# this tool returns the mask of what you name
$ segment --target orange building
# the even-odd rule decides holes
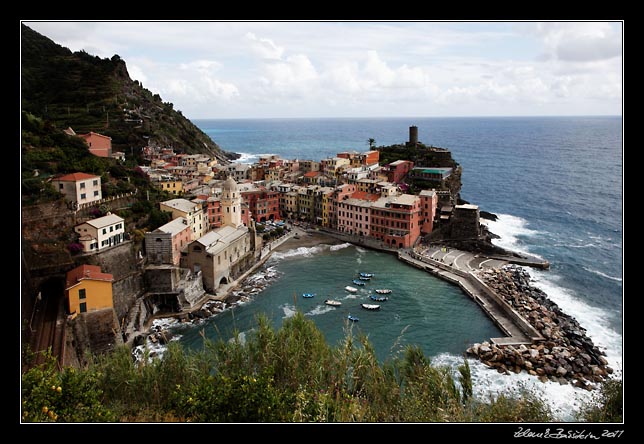
[[[111,157],[112,151],[111,138],[94,132],[90,132],[86,134],[81,134],[78,136],[85,140],[88,145],[90,153],[91,153],[99,157]]]
[[[433,222],[436,215],[436,211],[438,202],[438,196],[436,192],[431,190],[422,190],[419,195],[421,202],[421,234],[427,234],[433,232]]]
[[[95,265],[81,265],[66,273],[65,295],[67,300],[69,313],[82,313],[109,308],[113,308],[113,296],[112,292],[113,274],[102,273],[100,267]]]

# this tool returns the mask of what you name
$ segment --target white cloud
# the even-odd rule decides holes
[[[603,22],[581,22],[579,23],[542,23],[536,24],[536,32],[543,40],[546,60],[551,58],[567,62],[585,62],[610,59],[621,55],[622,48],[621,35],[621,28],[614,24]]]
[[[252,32],[248,32],[244,35],[246,39],[251,42],[251,48],[261,57],[265,59],[273,60],[277,60],[281,59],[284,52],[284,48],[277,45],[271,39],[265,38],[259,38]]]

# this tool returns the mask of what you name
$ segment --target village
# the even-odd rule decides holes
[[[432,232],[437,224],[446,224],[451,217],[474,221],[462,236],[478,236],[478,206],[468,204],[455,205],[456,198],[443,184],[452,173],[452,168],[414,165],[413,161],[401,160],[381,165],[378,150],[339,152],[336,157],[319,160],[283,159],[273,155],[261,156],[255,164],[233,163],[224,166],[206,155],[177,153],[171,148],[147,146],[142,148],[142,155],[149,165],[140,167],[156,187],[175,197],[159,203],[160,210],[171,214],[171,221],[145,234],[144,247],[139,253],[145,265],[146,279],[153,293],[166,295],[160,305],[179,311],[201,304],[207,295],[215,295],[220,287],[233,281],[259,262],[263,244],[292,227],[300,224],[350,236],[393,250],[412,248],[423,236]],[[68,313],[72,318],[78,314],[112,308],[111,275],[95,265],[82,265],[68,272],[65,289]],[[100,254],[130,238],[124,218],[109,212],[103,216],[85,221],[74,228],[84,255]],[[81,172],[54,177],[51,182],[75,208],[87,208],[102,202],[101,177]],[[109,138],[96,133],[82,135],[93,155],[114,158]],[[419,177],[436,185],[412,195],[406,192],[408,177]],[[411,126],[407,146],[418,144],[416,127]],[[450,152],[442,148],[433,148],[444,156]],[[167,294],[177,295],[168,303]],[[69,128],[68,135],[76,135]]]

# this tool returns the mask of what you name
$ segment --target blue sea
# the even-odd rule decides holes
[[[498,220],[487,224],[499,236],[498,245],[546,258],[552,266],[546,271],[529,270],[535,284],[566,312],[576,317],[595,343],[606,352],[609,362],[619,375],[622,369],[623,335],[623,121],[621,116],[584,117],[399,118],[194,120],[195,124],[225,150],[242,154],[240,161],[252,163],[262,154],[276,154],[282,157],[319,160],[347,150],[368,151],[370,137],[380,146],[408,141],[409,126],[417,125],[420,142],[450,149],[455,160],[463,166],[461,198],[499,216]],[[463,361],[462,353],[468,345],[500,334],[496,328],[468,298],[455,287],[402,264],[389,255],[348,246],[321,246],[276,254],[257,277],[271,277],[271,284],[240,307],[212,318],[216,328],[205,326],[181,331],[180,341],[190,347],[198,347],[198,329],[219,337],[232,334],[233,329],[249,332],[256,312],[266,312],[277,324],[298,308],[314,319],[332,343],[346,332],[346,312],[353,311],[362,319],[351,327],[367,335],[383,360],[397,351],[401,344],[417,343],[436,363],[454,366]],[[481,396],[525,384],[543,393],[564,420],[588,393],[582,390],[553,383],[540,383],[526,374],[503,376],[474,361],[472,373]],[[395,287],[390,300],[382,304],[381,312],[364,312],[342,289],[354,272],[376,271],[373,285]],[[345,298],[340,310],[322,304],[326,297]],[[317,299],[301,299],[299,293],[318,292]]]

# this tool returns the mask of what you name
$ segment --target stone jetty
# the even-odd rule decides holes
[[[488,366],[495,368],[501,373],[518,373],[525,371],[545,382],[549,380],[564,384],[569,383],[582,388],[591,389],[598,383],[608,378],[614,371],[608,365],[604,352],[600,350],[586,334],[586,330],[572,317],[563,312],[543,291],[533,286],[529,274],[519,266],[507,265],[500,268],[484,269],[477,272],[479,278],[510,305],[540,333],[544,339],[531,344],[511,345],[503,345],[486,342],[475,344],[468,348],[466,353],[479,359]]]

